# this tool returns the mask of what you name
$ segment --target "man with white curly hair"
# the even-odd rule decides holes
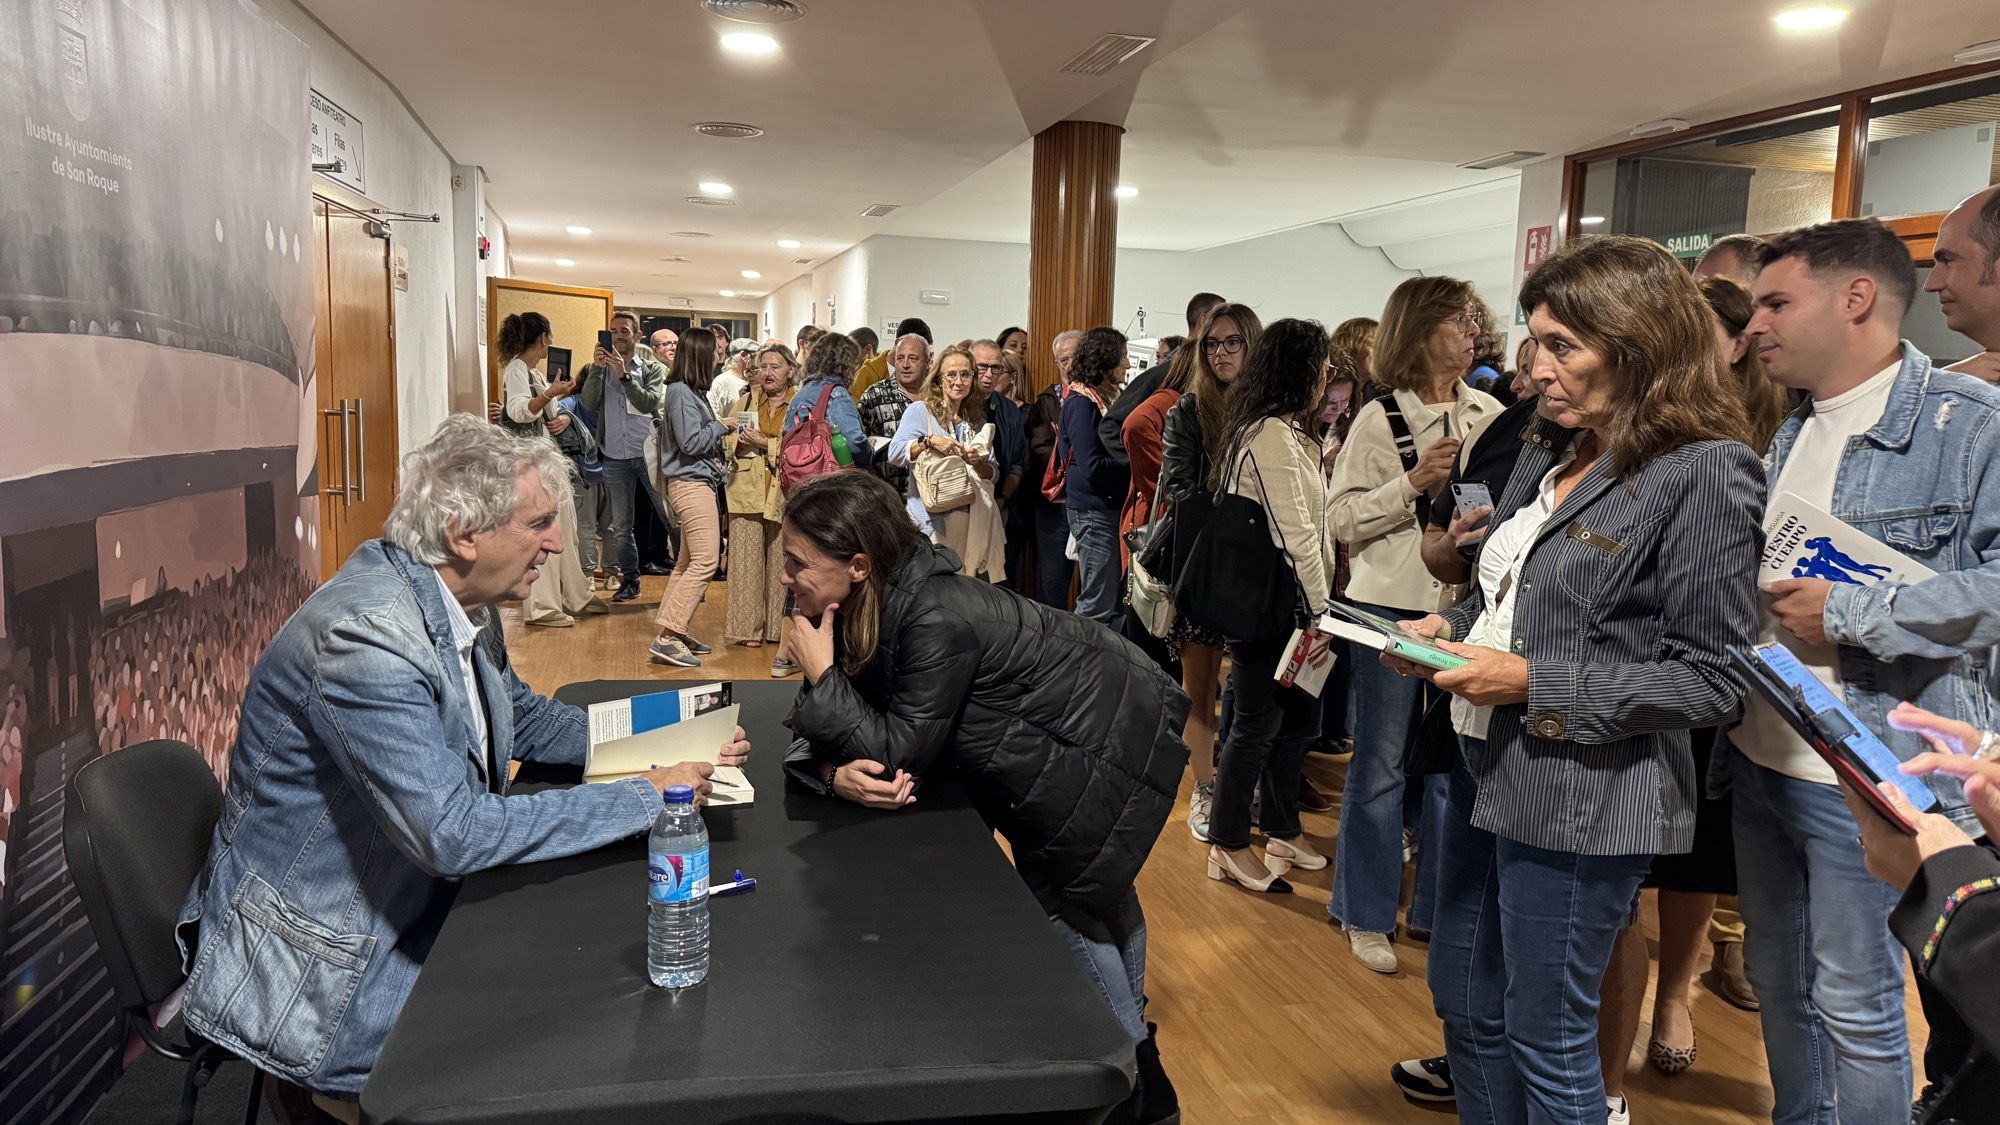
[[[322,1110],[346,1121],[464,876],[501,865],[570,856],[650,829],[667,787],[686,784],[704,799],[712,765],[688,763],[619,782],[525,795],[507,794],[512,759],[581,766],[589,739],[583,710],[536,695],[511,670],[493,606],[526,595],[541,566],[563,549],[556,514],[571,488],[565,459],[552,442],[522,438],[467,415],[453,415],[401,464],[397,499],[381,538],[364,544],[297,610],[267,647],[251,675],[208,865],[182,907],[180,941],[190,969],[182,1012],[194,1031],[309,1092]],[[740,728],[720,753],[724,764],[742,763],[750,749]]]

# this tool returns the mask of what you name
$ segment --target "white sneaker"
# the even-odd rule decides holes
[[[1622,1097],[1607,1099],[1607,1125],[1631,1125],[1631,1116],[1628,1099]]]
[[[1347,935],[1352,953],[1366,967],[1373,971],[1387,975],[1394,975],[1398,970],[1398,964],[1387,934],[1350,930]]]
[[[1188,827],[1194,839],[1205,843],[1209,842],[1208,830],[1213,796],[1213,782],[1197,783],[1191,795],[1188,818]]]

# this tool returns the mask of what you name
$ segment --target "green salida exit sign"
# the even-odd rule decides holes
[[[1686,260],[1697,259],[1704,253],[1719,239],[1735,232],[1724,230],[1693,232],[1674,235],[1662,240],[1665,247],[1678,259]]]

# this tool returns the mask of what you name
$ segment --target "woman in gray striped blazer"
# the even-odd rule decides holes
[[[1596,1053],[1598,993],[1616,935],[1628,918],[1653,855],[1690,849],[1697,795],[1688,731],[1731,721],[1745,690],[1726,660],[1728,646],[1753,643],[1765,473],[1748,445],[1749,422],[1713,339],[1708,308],[1687,271],[1654,242],[1615,236],[1570,241],[1527,280],[1520,301],[1539,346],[1532,375],[1544,399],[1481,551],[1473,593],[1461,604],[1408,626],[1469,660],[1463,668],[1435,673],[1400,664],[1452,694],[1463,755],[1453,778],[1428,970],[1464,1121],[1603,1123],[1608,1110]]]

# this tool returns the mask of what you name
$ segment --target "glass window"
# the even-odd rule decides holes
[[[1947,211],[1967,196],[2000,179],[2000,124],[2000,75],[1875,99],[1869,106],[1868,146],[1861,186],[1861,215],[1888,219]]]
[[[1693,261],[1715,240],[1730,234],[1747,232],[1766,235],[1831,218],[1839,115],[1837,107],[1830,108],[1631,156],[1595,161],[1587,166],[1581,211],[1582,233],[1623,233],[1656,239],[1685,260]]]

